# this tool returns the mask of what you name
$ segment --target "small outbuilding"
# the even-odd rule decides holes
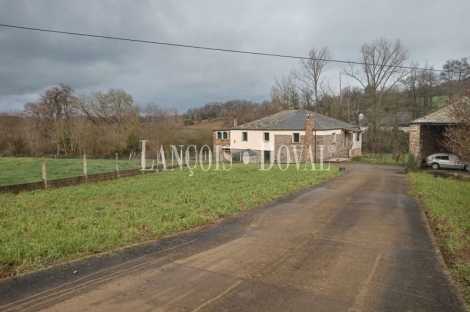
[[[424,160],[430,155],[437,153],[453,153],[444,146],[443,142],[445,139],[444,135],[446,128],[458,125],[460,122],[451,116],[452,105],[448,105],[431,113],[413,121],[410,124],[410,135],[409,146],[410,154],[414,155],[418,164],[422,165]]]

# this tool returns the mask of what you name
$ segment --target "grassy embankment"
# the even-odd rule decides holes
[[[0,185],[17,184],[42,181],[42,165],[41,158],[21,157],[0,157]],[[83,159],[62,159],[46,158],[47,176],[48,180],[83,175]],[[93,159],[87,159],[87,174],[94,174],[115,171],[115,160]],[[140,168],[140,162],[136,161],[119,160],[119,170],[137,169]]]
[[[453,278],[466,302],[467,306],[470,311],[470,182],[466,181],[458,181],[450,178],[446,179],[423,173],[409,173],[420,199],[426,210],[427,215],[436,238],[445,260]]]
[[[229,171],[215,171],[215,164],[210,171],[204,172],[198,167],[193,171],[194,175],[190,177],[188,168],[138,176],[110,181],[83,184],[70,187],[0,195],[0,276],[4,277],[21,272],[69,260],[131,244],[151,240],[209,222],[278,198],[315,184],[339,174],[338,169],[332,166],[330,171],[303,171],[303,165],[298,172],[292,164],[285,173],[275,166],[270,171],[259,171],[260,165],[243,165],[237,164]]]

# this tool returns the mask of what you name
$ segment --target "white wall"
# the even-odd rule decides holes
[[[274,143],[275,135],[288,135],[292,136],[294,132],[295,133],[299,133],[301,136],[305,136],[305,130],[277,130],[273,131],[265,130],[230,130],[230,144],[231,148],[236,149],[269,150],[274,151]],[[337,136],[344,135],[344,131],[339,129],[335,130],[326,130],[316,131],[316,136],[331,135],[335,132]],[[270,138],[270,142],[264,142],[264,133],[269,131]],[[248,132],[248,141],[242,141],[242,132]],[[355,141],[354,144],[360,146],[360,142]],[[354,141],[356,138],[354,135]]]
[[[351,148],[354,149],[361,148],[362,144],[362,139],[363,133],[353,133],[353,144]],[[359,139],[359,141],[357,141],[357,137],[358,135],[360,136]]]
[[[231,130],[230,137],[231,138],[230,143],[231,147],[236,149],[269,150],[274,150],[274,143],[275,135],[293,135],[293,133],[299,133],[301,137],[305,135],[305,130],[301,131],[291,131],[293,130],[285,131],[280,131],[258,130]],[[270,142],[264,142],[264,132],[268,132],[270,137]],[[248,141],[242,141],[242,132],[248,132]]]

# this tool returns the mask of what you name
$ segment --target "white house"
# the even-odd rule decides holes
[[[278,163],[295,162],[295,149],[298,158],[303,145],[302,161],[306,160],[309,148],[317,162],[320,158],[320,149],[323,145],[325,158],[349,158],[361,155],[362,137],[360,128],[344,122],[319,114],[304,110],[285,110],[273,115],[228,129],[213,130],[213,146],[222,146],[227,154],[231,154],[235,161],[239,159],[241,155],[248,153],[250,162],[268,162],[272,161]]]

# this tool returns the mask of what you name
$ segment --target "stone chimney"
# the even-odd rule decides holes
[[[233,120],[233,127],[237,127],[237,117],[235,116]]]
[[[305,140],[304,157],[304,161],[307,161],[309,155],[308,153],[310,147],[311,149],[313,154],[315,154],[314,137],[313,133],[314,125],[314,113],[308,112],[306,112],[306,117],[305,136]],[[311,161],[310,158],[309,161]]]

